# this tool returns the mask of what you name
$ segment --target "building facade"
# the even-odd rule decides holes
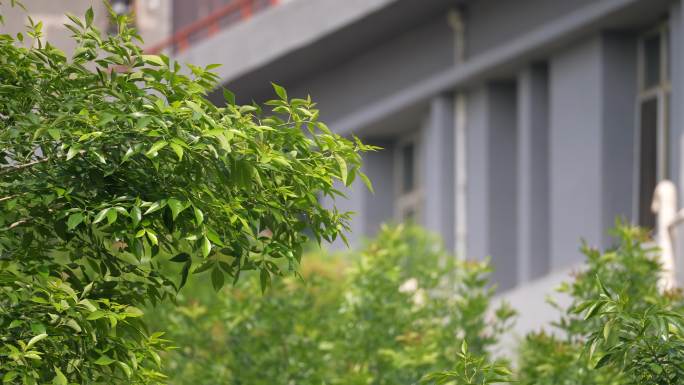
[[[286,86],[292,96],[311,95],[319,104],[321,115],[337,133],[352,134],[385,149],[365,157],[365,170],[375,184],[375,195],[361,186],[353,186],[342,208],[357,212],[351,236],[354,241],[373,234],[381,222],[411,219],[440,234],[459,257],[493,259],[495,281],[503,292],[576,265],[583,259],[578,250],[581,238],[593,246],[608,247],[612,243],[607,231],[618,217],[650,227],[655,221],[650,206],[656,182],[668,178],[681,187],[684,74],[684,11],[679,0],[469,0],[363,0],[298,0],[275,7],[254,18],[193,46],[179,58],[196,63],[222,63],[221,77],[245,101],[270,98],[270,80]]]
[[[516,307],[536,318],[518,323],[526,327],[542,322],[543,294],[583,260],[579,247],[581,238],[594,247],[610,247],[611,241],[607,231],[618,217],[652,228],[654,220],[650,207],[656,182],[671,178],[682,192],[684,184],[684,0],[296,0],[267,3],[259,13],[175,50],[176,59],[200,65],[222,63],[217,70],[225,86],[237,94],[240,102],[262,101],[272,97],[271,80],[286,87],[293,98],[309,95],[318,102],[323,120],[340,135],[355,135],[384,149],[366,156],[364,170],[375,184],[373,194],[360,183],[352,185],[347,200],[338,202],[339,209],[356,211],[350,236],[353,245],[374,234],[382,222],[410,219],[441,235],[447,247],[459,258],[491,258],[495,269],[494,280]],[[176,32],[188,23],[180,12],[166,20]],[[211,0],[194,10],[211,18]],[[174,10],[188,4],[177,1]],[[219,94],[211,96],[220,104]]]

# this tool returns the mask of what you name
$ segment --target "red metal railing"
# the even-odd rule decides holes
[[[181,52],[188,48],[190,44],[214,35],[223,28],[237,21],[241,21],[250,18],[254,13],[278,4],[280,0],[236,0],[228,4],[215,10],[211,14],[204,18],[198,20],[182,28],[170,37],[144,50],[148,53],[154,54],[164,51],[169,51],[173,53]]]

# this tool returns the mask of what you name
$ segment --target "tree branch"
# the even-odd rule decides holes
[[[50,159],[48,158],[43,158],[30,162],[22,164],[18,164],[4,167],[0,169],[0,175],[3,175],[12,172],[19,171],[23,169],[29,168],[35,165],[46,162]]]
[[[27,218],[16,221],[9,226],[2,229],[0,229],[0,231],[7,231],[12,229],[16,227],[26,223],[30,221],[30,218]]]

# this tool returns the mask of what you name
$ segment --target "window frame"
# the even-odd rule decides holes
[[[641,146],[642,130],[642,107],[644,103],[655,99],[657,104],[656,160],[656,182],[669,178],[670,174],[669,160],[670,148],[670,120],[669,116],[671,96],[670,51],[670,25],[666,19],[644,32],[637,38],[637,95],[635,103],[635,117],[634,152],[636,156],[634,160],[633,205],[633,221],[639,224],[641,216],[640,208],[642,201],[640,190],[642,158]],[[659,35],[659,79],[657,84],[648,88],[646,86],[646,67],[645,44],[646,40],[656,35]],[[646,206],[650,208],[649,201]]]
[[[413,213],[413,221],[418,223],[422,217],[423,195],[421,165],[422,167],[422,154],[419,137],[419,132],[402,137],[398,140],[395,153],[395,174],[396,176],[394,186],[395,194],[394,217],[399,222],[403,222],[408,219],[407,214],[412,211]],[[409,192],[404,191],[404,159],[403,148],[409,144],[413,146],[413,189]]]

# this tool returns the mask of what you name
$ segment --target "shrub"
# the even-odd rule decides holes
[[[213,384],[217,382],[239,384],[409,384],[419,380],[425,373],[455,364],[460,350],[459,340],[466,338],[475,352],[484,353],[507,326],[512,314],[505,306],[499,310],[492,325],[487,322],[487,307],[494,290],[487,285],[488,268],[485,263],[457,260],[445,252],[436,239],[418,228],[402,226],[392,227],[386,226],[362,251],[341,256],[306,256],[302,270],[304,279],[287,278],[274,283],[274,288],[261,295],[258,276],[254,275],[218,296],[199,290],[187,290],[179,295],[180,307],[162,306],[149,313],[150,320],[160,325],[169,325],[171,340],[188,342],[166,355],[170,376],[176,384]]]
[[[551,334],[541,331],[528,334],[521,345],[518,365],[515,375],[496,379],[495,383],[514,379],[521,384],[584,384],[591,385],[646,384],[684,384],[683,361],[684,323],[683,300],[680,289],[659,293],[657,282],[662,269],[657,261],[657,249],[645,247],[644,242],[648,240],[646,232],[641,229],[620,224],[613,233],[618,240],[615,247],[603,253],[584,245],[583,250],[587,258],[587,267],[576,275],[573,282],[562,285],[560,290],[573,298],[572,306],[562,310],[560,321],[552,326],[556,329]],[[476,375],[484,377],[489,364],[484,361]]]

